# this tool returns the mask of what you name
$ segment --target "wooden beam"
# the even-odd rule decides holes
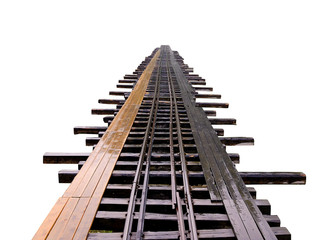
[[[129,96],[123,107],[118,113],[112,123],[106,131],[105,135],[101,139],[94,150],[90,155],[87,161],[66,191],[62,197],[67,199],[67,205],[56,204],[52,211],[50,212],[42,225],[35,235],[33,239],[44,239],[48,236],[59,237],[63,239],[71,239],[71,235],[76,239],[86,239],[95,216],[102,197],[112,173],[114,167],[131,128],[147,88],[149,80],[156,64],[160,51],[157,51],[141,76],[132,92]],[[66,221],[72,216],[73,221]],[[77,214],[82,213],[81,217]],[[69,230],[62,232],[65,229]],[[69,206],[67,209],[65,206]]]
[[[89,157],[90,153],[60,153],[46,152],[43,156],[43,163],[48,164],[77,164],[81,161],[85,161]]]
[[[107,126],[76,126],[78,127],[74,127],[74,134],[97,134],[102,131],[106,131],[107,130]]]
[[[114,114],[119,111],[116,109],[92,109],[91,114],[96,115],[105,115]]]
[[[219,139],[224,145],[229,146],[246,145],[254,145],[254,138],[248,137],[219,137]]]
[[[204,81],[191,80],[193,81],[188,81],[193,85],[206,85],[206,82]]]
[[[198,98],[210,98],[217,99],[221,99],[221,95],[219,94],[195,94],[195,97]]]
[[[306,176],[304,173],[300,172],[240,172],[240,174],[242,178],[246,184],[306,184]]]
[[[227,103],[215,103],[201,102],[197,102],[196,105],[198,107],[205,107],[220,108],[228,108],[229,106],[229,104]]]
[[[245,184],[291,184],[298,185],[306,183],[306,175],[301,172],[239,172],[239,174],[243,180]],[[78,170],[60,170],[59,173],[59,183],[70,183],[78,173]],[[115,170],[111,175],[115,177],[132,178],[134,177],[134,171],[130,170],[127,171]],[[151,178],[157,177],[158,178],[170,178],[170,171],[151,171]],[[203,172],[189,171],[188,175],[192,178],[204,178]],[[177,172],[177,177],[182,178],[181,172]]]
[[[124,77],[124,79],[136,79],[137,81],[138,77],[138,76],[134,74],[126,74]]]
[[[231,240],[235,239],[235,235],[232,229],[209,229],[207,230],[198,230],[198,234],[200,239],[214,239]],[[175,240],[179,239],[179,231],[160,231],[158,232],[143,232],[143,239],[154,239],[159,240],[166,239]],[[121,240],[122,232],[108,233],[102,233],[90,233],[88,237],[89,240],[100,240],[104,239]],[[291,236],[290,232],[284,227],[271,227],[271,229],[274,233],[278,240],[290,240]],[[135,231],[132,235],[136,235]]]
[[[236,119],[230,118],[208,118],[208,119],[212,125],[236,125]]]
[[[125,79],[117,81],[120,83],[136,83],[137,82],[137,78],[136,80],[134,79]]]
[[[124,96],[130,93],[131,92],[125,92],[115,91],[111,91],[110,90],[109,95],[122,96]]]
[[[119,88],[124,88],[131,89],[135,86],[134,85],[122,84],[117,84],[116,87]]]
[[[122,104],[126,101],[125,100],[115,99],[100,99],[99,98],[98,103],[105,104]]]
[[[192,87],[197,91],[213,91],[213,88],[211,87]]]

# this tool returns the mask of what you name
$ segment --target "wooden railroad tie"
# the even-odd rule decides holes
[[[227,153],[226,146],[253,145],[255,140],[250,137],[226,137],[222,128],[214,128],[214,125],[236,125],[236,119],[216,117],[215,108],[229,108],[229,103],[212,102],[213,99],[220,99],[222,95],[201,93],[201,91],[213,91],[213,88],[206,86],[206,81],[197,74],[193,74],[193,69],[183,62],[183,58],[168,46],[162,46],[153,51],[138,67],[132,74],[127,74],[118,81],[117,87],[130,91],[110,91],[110,95],[117,96],[113,99],[99,99],[98,103],[116,106],[110,108],[92,109],[92,114],[103,115],[104,126],[80,126],[74,128],[74,134],[92,134],[86,140],[86,145],[92,147],[92,151],[84,153],[45,153],[43,159],[45,164],[77,164],[79,170],[63,170],[58,173],[60,183],[70,183],[65,193],[58,200],[32,239],[183,239],[227,239],[250,240],[261,239],[270,240],[279,239],[283,240],[292,239],[289,231],[280,225],[280,219],[275,215],[271,215],[271,206],[267,200],[257,199],[255,189],[245,185],[252,184],[306,184],[306,174],[299,172],[238,172],[234,166],[241,160],[238,153]],[[208,103],[199,99],[211,99]]]

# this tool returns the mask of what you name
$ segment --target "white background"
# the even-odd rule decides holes
[[[284,226],[290,230],[294,240],[322,238],[323,194],[322,178],[323,166],[323,90],[324,36],[323,31],[324,9],[321,1],[162,1],[66,1],[0,1],[0,71],[1,137],[0,194],[1,239],[31,239],[57,199],[62,195],[67,185],[57,183],[57,171],[63,168],[77,168],[73,166],[42,165],[42,156],[45,151],[78,152],[89,152],[91,147],[84,147],[84,136],[73,136],[73,127],[80,125],[103,125],[101,117],[89,115],[91,108],[100,107],[96,99],[109,97],[107,92],[114,90],[118,79],[132,72],[145,57],[162,44],[168,44],[182,55],[187,63],[215,89],[231,107],[227,110],[218,110],[218,117],[236,117],[239,125],[225,127],[225,136],[253,136],[256,141],[255,146],[229,148],[229,152],[240,152],[242,162],[237,168],[242,171],[304,171],[307,175],[307,186],[257,186],[258,198],[268,199],[272,205],[272,214],[278,214]]]

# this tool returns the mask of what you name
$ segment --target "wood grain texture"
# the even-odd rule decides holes
[[[69,187],[53,208],[33,239],[70,239],[74,236],[74,239],[86,239],[97,210],[119,155],[130,131],[147,88],[152,73],[161,51],[157,51],[143,73],[126,101],[115,117],[89,157]]]

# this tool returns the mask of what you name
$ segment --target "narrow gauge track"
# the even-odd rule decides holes
[[[304,184],[306,179],[304,173],[255,173],[251,172],[239,173],[234,166],[239,163],[239,154],[226,152],[225,145],[253,144],[253,138],[235,137],[222,137],[225,131],[220,128],[213,128],[213,125],[236,124],[236,119],[207,118],[216,114],[215,110],[206,110],[201,107],[228,108],[228,103],[215,103],[197,102],[199,98],[220,99],[219,94],[203,94],[197,91],[211,91],[210,87],[195,87],[201,85],[206,85],[205,81],[184,63],[179,54],[166,46],[162,46],[143,61],[133,74],[125,75],[117,87],[123,89],[131,88],[133,92],[110,92],[110,95],[123,96],[125,99],[100,99],[99,103],[116,105],[116,109],[93,109],[92,113],[103,115],[108,126],[96,127],[75,127],[75,134],[98,134],[98,137],[86,139],[86,144],[94,147],[93,153],[48,153],[44,155],[44,163],[77,163],[79,171],[59,171],[59,182],[72,182],[66,192],[54,207],[36,234],[34,239],[201,239],[237,239],[241,240],[256,239],[290,239],[290,232],[285,228],[280,226],[280,219],[271,213],[269,201],[256,199],[256,190],[244,184]]]

